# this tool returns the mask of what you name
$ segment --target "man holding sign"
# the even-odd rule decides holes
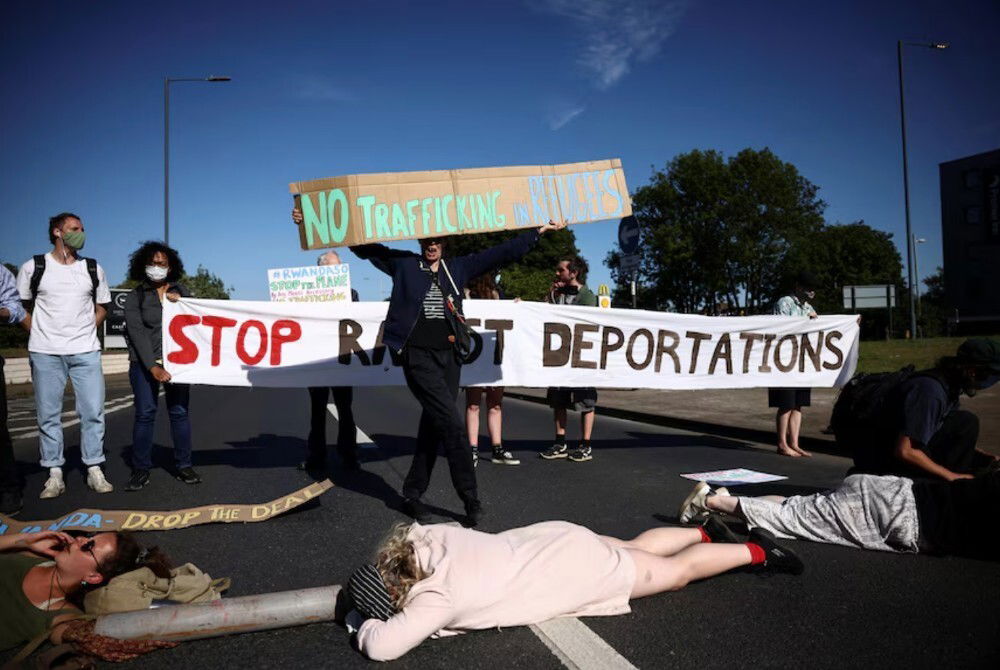
[[[407,384],[423,409],[418,430],[416,452],[404,485],[405,511],[422,523],[429,520],[429,513],[421,499],[427,488],[440,445],[444,446],[453,484],[464,505],[467,525],[475,526],[482,514],[471,453],[465,446],[464,421],[456,409],[461,363],[455,350],[465,286],[469,280],[489,270],[518,259],[528,252],[545,232],[564,228],[566,223],[549,223],[526,232],[511,240],[481,252],[452,259],[450,263],[444,260],[444,241],[440,238],[420,239],[421,254],[391,249],[379,243],[351,247],[353,252],[393,278],[393,285],[382,342],[400,357]],[[293,210],[293,220],[301,225],[305,219],[300,209]]]

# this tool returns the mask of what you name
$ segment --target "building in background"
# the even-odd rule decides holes
[[[995,332],[1000,323],[1000,149],[939,164],[942,216],[943,270],[946,299],[950,309],[949,322],[963,332]]]

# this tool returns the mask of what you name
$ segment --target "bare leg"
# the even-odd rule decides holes
[[[567,410],[564,408],[556,408],[554,411],[554,418],[556,435],[564,437],[566,433],[567,419]]]
[[[504,391],[503,387],[489,388],[486,392],[486,402],[488,409],[487,422],[489,435],[491,440],[491,445],[502,445],[502,403]]]
[[[751,561],[751,553],[745,544],[717,544],[711,543],[691,546],[670,557],[657,556],[637,549],[627,549],[635,562],[636,572],[636,580],[631,593],[631,598],[638,598],[668,591],[679,590],[692,581],[707,578],[742,566],[749,565]]]
[[[600,536],[614,546],[630,549],[634,549],[658,556],[671,556],[691,546],[702,542],[702,536],[700,530],[695,527],[660,527],[645,531],[632,540],[623,540],[607,536]]]
[[[778,440],[777,448],[777,452],[781,455],[792,457],[797,457],[801,455],[789,445],[788,439],[790,416],[793,410],[784,409],[778,408],[776,416],[776,424]]]
[[[711,495],[706,498],[705,503],[710,510],[716,511],[728,514],[740,519],[745,520],[739,505],[739,498],[735,496],[721,495]],[[754,498],[758,500],[765,500],[777,504],[781,504],[786,498],[782,496],[770,495]]]
[[[589,411],[581,414],[581,439],[585,441],[590,441],[595,421],[596,411]]]
[[[797,452],[799,455],[808,457],[812,455],[799,447],[799,440],[802,418],[801,406],[789,411],[788,432],[788,447]]]
[[[466,424],[469,444],[476,448],[478,444],[480,424],[480,406],[482,394],[482,389],[474,387],[468,387],[466,390]]]

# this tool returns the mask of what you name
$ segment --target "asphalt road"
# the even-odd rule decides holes
[[[963,559],[882,554],[807,543],[793,544],[808,566],[802,577],[732,573],[691,585],[682,591],[635,601],[631,615],[581,620],[627,661],[639,668],[689,668],[1000,667],[1000,571],[996,564]],[[691,486],[681,473],[742,466],[788,476],[782,483],[740,487],[747,494],[810,492],[837,484],[848,466],[844,459],[821,454],[811,459],[785,459],[758,445],[599,416],[592,463],[544,462],[535,455],[551,440],[551,414],[545,407],[524,401],[505,401],[505,442],[523,461],[517,468],[481,463],[478,474],[487,515],[480,529],[494,532],[543,520],[564,519],[586,525],[601,533],[629,537],[651,526],[673,522],[677,507]],[[143,539],[162,545],[179,563],[192,562],[215,577],[232,577],[230,597],[344,582],[353,567],[366,559],[391,525],[406,518],[397,510],[398,491],[413,448],[419,409],[404,388],[356,389],[355,411],[358,424],[376,443],[362,451],[363,473],[348,475],[333,467],[329,473],[336,486],[314,503],[263,523],[218,525],[144,534]],[[49,519],[79,508],[175,509],[218,502],[247,503],[268,501],[306,485],[311,479],[294,466],[304,456],[309,403],[305,390],[195,388],[192,399],[196,467],[205,483],[188,487],[157,468],[148,487],[139,493],[124,493],[132,420],[126,388],[109,389],[109,407],[127,406],[107,415],[107,472],[117,491],[102,496],[87,489],[79,459],[79,427],[66,428],[69,459],[66,494],[54,500],[37,499],[46,473],[37,466],[37,442],[22,419],[14,448],[28,475],[22,519]],[[187,643],[171,650],[158,651],[132,664],[146,668],[210,667],[362,667],[369,663],[349,647],[346,633],[333,623]],[[403,668],[561,668],[563,663],[529,628],[484,631],[425,643],[391,666]],[[448,479],[446,463],[440,459],[427,499],[447,522],[462,509]],[[170,464],[169,435],[163,408],[156,438],[158,463]],[[328,435],[334,440],[337,422],[329,416]]]

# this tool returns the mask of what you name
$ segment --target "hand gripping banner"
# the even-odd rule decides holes
[[[467,300],[465,313],[476,332],[474,358],[462,371],[463,385],[548,386],[617,388],[684,389],[779,387],[829,387],[843,385],[855,372],[859,332],[856,315],[822,316],[816,319],[783,316],[713,317],[638,310],[549,305],[541,303]],[[387,306],[385,302],[334,304],[183,299],[163,306],[163,347],[166,368],[176,383],[272,387],[405,385],[398,354],[380,343]]]

